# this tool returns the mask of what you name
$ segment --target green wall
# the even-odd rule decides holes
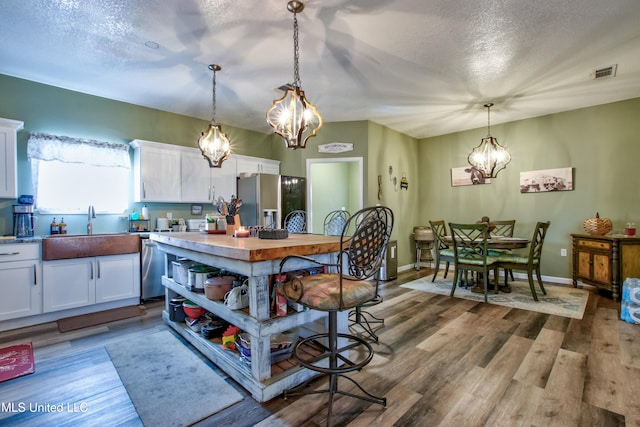
[[[419,147],[417,140],[378,124],[370,122],[368,127],[369,131],[369,150],[367,179],[369,184],[366,200],[372,205],[378,203],[391,208],[394,213],[394,228],[391,240],[397,240],[398,250],[397,256],[399,267],[415,263],[415,248],[412,238],[413,227],[426,223],[422,213],[418,208],[420,182],[419,175],[418,151]],[[401,189],[400,182],[404,174],[408,180],[408,189]],[[378,177],[381,178],[381,193],[379,198]],[[392,169],[392,175],[388,174],[390,165]],[[394,176],[396,180],[395,186],[393,180]]]
[[[366,121],[338,122],[326,123],[317,136],[309,140],[306,150],[287,150],[281,141],[276,142],[274,148],[274,156],[281,161],[281,174],[305,176],[306,159],[319,158],[361,157],[364,161],[363,168],[363,203],[365,207],[379,204],[388,206],[394,210],[395,222],[392,238],[398,241],[398,265],[403,266],[415,263],[415,247],[411,237],[414,226],[425,224],[427,219],[416,208],[418,204],[418,189],[420,182],[418,178],[418,140],[376,123]],[[318,153],[318,145],[331,142],[345,142],[354,144],[353,151],[337,154]],[[408,190],[400,190],[400,182],[404,172],[410,184]],[[388,167],[393,166],[393,175],[398,179],[395,187],[389,178]],[[378,175],[381,175],[381,199],[378,198]]]
[[[582,223],[597,212],[613,221],[614,230],[622,230],[628,221],[640,223],[640,197],[636,185],[638,181],[633,172],[640,156],[638,137],[640,133],[640,98],[493,126],[490,133],[512,153],[512,161],[489,185],[451,187],[450,168],[465,166],[468,154],[486,134],[486,128],[478,129],[420,140],[418,157],[421,165],[418,211],[423,219],[443,219],[448,222],[473,222],[486,215],[493,219],[516,219],[515,235],[530,238],[537,221],[551,221],[543,252],[543,275],[564,278],[571,277],[571,233],[584,233]],[[574,167],[574,191],[523,194],[519,192],[519,172],[564,167]],[[561,248],[567,249],[568,257],[560,257]]]

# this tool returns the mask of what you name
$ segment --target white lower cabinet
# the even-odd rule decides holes
[[[140,257],[139,253],[48,261],[43,261],[43,309],[45,313],[63,310],[95,304],[140,296]]]
[[[95,298],[96,303],[115,301],[135,297],[140,297],[140,254],[135,254],[117,255],[100,257],[96,258],[97,267],[97,271]]]
[[[39,244],[1,244],[0,249],[0,321],[35,315],[42,313],[42,290],[41,265],[39,253]]]

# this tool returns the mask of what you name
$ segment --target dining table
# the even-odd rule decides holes
[[[526,248],[530,242],[529,239],[517,237],[495,236],[487,240],[487,249],[506,250],[519,249]],[[484,293],[483,287],[479,284],[480,281],[476,281],[472,289],[472,292],[477,293]],[[503,286],[498,286],[499,290],[506,293],[510,293],[511,289],[507,283]],[[446,244],[453,245],[453,240],[452,236],[448,235],[443,237],[443,239]]]

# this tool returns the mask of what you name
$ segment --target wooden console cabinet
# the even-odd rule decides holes
[[[579,281],[611,291],[613,299],[617,301],[620,295],[620,283],[629,277],[640,277],[640,237],[628,237],[620,235],[610,236],[598,236],[583,234],[572,234],[573,272],[573,286],[577,288],[577,281]]]

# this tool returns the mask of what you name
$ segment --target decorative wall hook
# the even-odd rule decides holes
[[[400,188],[408,191],[408,180],[406,176],[406,173],[403,173],[403,175],[401,179]]]

